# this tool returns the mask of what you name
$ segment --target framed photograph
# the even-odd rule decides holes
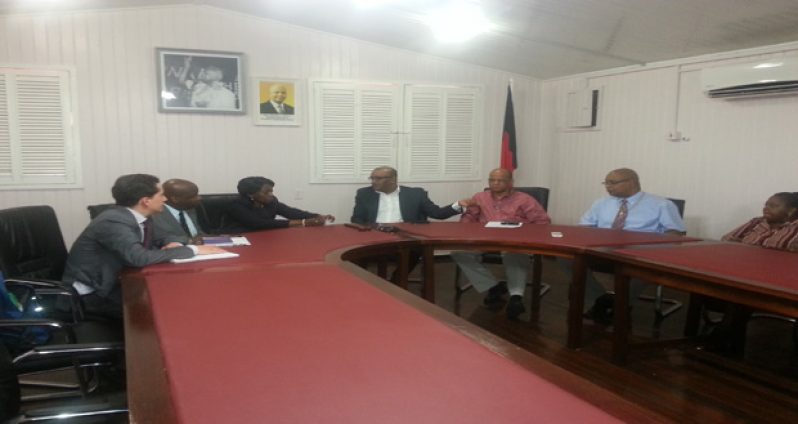
[[[159,112],[191,112],[237,114],[245,114],[245,107],[243,81],[243,54],[226,52],[161,48],[157,48],[156,52],[158,83]]]
[[[302,110],[299,80],[272,78],[253,78],[253,84],[255,92],[253,96],[254,101],[253,109],[257,111],[255,115],[255,125],[299,126]]]

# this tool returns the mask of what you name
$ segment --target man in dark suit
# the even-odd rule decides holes
[[[437,219],[445,219],[458,214],[473,203],[468,198],[444,207],[437,206],[430,200],[426,191],[420,188],[399,186],[397,182],[397,170],[391,167],[383,166],[374,169],[370,174],[371,186],[359,189],[356,194],[353,213],[350,222],[363,225],[399,223],[400,222],[417,223],[427,223],[429,217]],[[420,259],[421,253],[415,250],[410,252],[408,267],[410,271],[416,266]],[[397,276],[395,273],[390,279],[396,283]]]
[[[427,222],[429,217],[437,219],[445,219],[461,213],[464,208],[472,204],[469,198],[444,207],[437,206],[430,200],[426,191],[420,188],[399,186],[397,182],[397,171],[393,168],[384,166],[373,169],[370,178],[372,186],[359,189],[356,194],[354,208],[351,222],[359,224],[392,223],[402,222],[417,223]]]
[[[174,242],[163,246],[153,246],[152,230],[150,217],[162,211],[165,198],[157,177],[144,174],[132,174],[119,177],[112,188],[112,193],[117,205],[104,211],[90,223],[74,243],[70,251],[63,277],[63,282],[72,285],[80,295],[86,311],[91,314],[118,320],[122,319],[122,299],[118,275],[123,267],[141,267],[174,259],[189,258],[198,254],[220,253],[225,251],[215,246],[185,246]]]
[[[270,100],[260,104],[260,114],[275,114],[294,115],[294,108],[290,105],[284,103],[287,97],[287,90],[284,84],[276,84],[269,87],[270,96]]]
[[[205,233],[198,222],[196,207],[201,203],[197,185],[190,181],[181,179],[171,179],[163,183],[163,190],[166,200],[163,212],[152,216],[153,228],[153,240],[158,244],[164,245],[173,242],[184,244],[202,244],[194,242]]]

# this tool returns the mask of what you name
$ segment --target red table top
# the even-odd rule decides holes
[[[755,286],[766,286],[794,296],[798,295],[798,254],[735,243],[707,244],[685,245],[674,248],[628,248],[613,250],[612,254],[620,256],[629,256],[669,267],[675,267],[693,273],[709,274],[721,279],[738,281]]]
[[[424,224],[398,224],[397,226],[406,232],[427,238],[451,240],[501,241],[542,245],[558,248],[581,250],[585,248],[599,246],[618,246],[636,244],[673,243],[699,240],[695,238],[664,234],[627,231],[576,226],[525,224],[519,228],[485,228],[484,224],[474,223],[443,222]],[[561,237],[551,236],[556,232],[562,233]]]
[[[281,263],[300,263],[323,262],[328,253],[341,248],[380,243],[395,242],[401,239],[394,234],[372,231],[360,231],[341,225],[330,225],[322,227],[301,227],[254,232],[243,234],[251,242],[252,246],[228,247],[223,248],[232,252],[238,253],[240,257],[231,259],[204,261],[181,264],[164,263],[147,267],[142,271],[147,275],[158,272],[171,271],[190,272],[212,268],[216,271],[241,269],[247,267]]]
[[[162,273],[147,276],[146,285],[154,323],[154,331],[159,343],[177,417],[184,423],[298,423],[321,422],[361,423],[615,422],[619,420],[420,312],[404,304],[336,266],[317,264],[303,266],[229,272],[223,278],[211,273]],[[159,368],[136,372],[162,372]]]

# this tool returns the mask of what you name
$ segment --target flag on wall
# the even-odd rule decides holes
[[[506,106],[501,147],[501,156],[500,167],[509,170],[514,170],[517,168],[516,145],[516,138],[514,118],[514,112],[511,89],[508,84]]]

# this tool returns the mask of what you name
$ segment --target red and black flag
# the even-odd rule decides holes
[[[507,91],[506,109],[504,119],[504,123],[501,148],[501,155],[500,168],[507,169],[512,171],[517,168],[516,137],[514,117],[514,112],[511,89],[509,85]]]

